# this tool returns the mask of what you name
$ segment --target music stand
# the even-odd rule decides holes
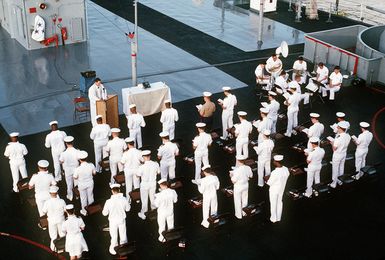
[[[119,257],[120,258],[126,259],[127,257],[128,256],[134,254],[136,250],[136,241],[132,241],[121,245],[116,246],[114,249]]]
[[[319,92],[319,90],[326,86],[324,86],[324,84],[310,77],[308,85],[304,88],[307,90],[314,96],[314,95],[319,98],[320,101],[324,104],[325,102],[323,98]],[[312,108],[312,100],[310,97],[310,104]]]

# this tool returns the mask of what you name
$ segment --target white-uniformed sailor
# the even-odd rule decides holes
[[[269,72],[271,72],[271,76],[275,78],[278,77],[281,71],[282,67],[282,62],[279,58],[274,52],[273,54],[266,62],[266,67]]]
[[[43,206],[43,214],[47,214],[48,226],[49,235],[51,239],[50,247],[54,252],[55,246],[53,241],[59,237],[64,237],[65,235],[62,230],[62,225],[65,220],[65,216],[64,215],[66,204],[64,200],[58,197],[58,192],[59,188],[56,186],[51,186],[49,191],[51,198],[46,201]]]
[[[221,138],[225,140],[226,139],[228,135],[228,131],[227,130],[233,127],[233,120],[234,108],[237,104],[237,100],[236,96],[231,93],[231,87],[226,86],[222,88],[222,89],[224,93],[225,97],[223,100],[219,99],[218,100],[219,105],[222,107],[222,136]]]
[[[119,135],[121,130],[118,128],[113,128],[111,129],[112,139],[107,143],[106,150],[109,155],[109,159],[110,169],[111,174],[110,183],[115,183],[114,175],[115,176],[116,175],[123,170],[123,166],[120,162],[122,158],[123,154],[123,153],[127,148],[127,146],[124,140],[125,139],[120,138]]]
[[[11,141],[6,147],[4,154],[4,156],[8,158],[13,181],[13,189],[14,193],[19,191],[17,185],[17,184],[19,180],[19,171],[22,178],[28,178],[24,156],[28,154],[28,151],[25,145],[21,143],[19,143],[18,139],[19,133],[15,132],[14,132],[9,135],[10,137],[10,141]]]
[[[135,143],[137,148],[141,148],[142,146],[142,139],[141,128],[146,126],[146,124],[143,115],[137,112],[135,103],[129,106],[130,110],[130,114],[126,116],[127,120],[127,126],[129,130],[129,136],[135,139]]]
[[[292,85],[289,90],[290,94],[290,96],[285,102],[287,106],[288,104],[287,115],[288,121],[287,125],[287,129],[285,135],[285,136],[290,137],[291,137],[293,129],[294,128],[298,125],[298,121],[299,103],[301,99],[301,95],[296,91],[296,86]]]
[[[292,79],[295,80],[295,75],[298,74],[301,76],[301,79],[299,83],[302,84],[306,83],[307,75],[307,65],[306,61],[304,61],[303,57],[299,57],[298,60],[295,61],[293,65],[293,70]]]
[[[79,151],[78,156],[79,162],[80,160],[80,165],[75,169],[74,176],[73,174],[74,179],[78,181],[78,188],[80,195],[81,209],[80,213],[85,216],[87,213],[85,207],[93,203],[94,199],[93,191],[94,185],[93,176],[96,175],[96,171],[95,166],[91,163],[87,161],[88,153],[85,151]]]
[[[262,103],[260,104],[268,110],[268,115],[266,116],[270,119],[271,123],[271,129],[268,129],[272,132],[270,133],[276,133],[276,127],[278,116],[278,112],[280,108],[280,105],[278,101],[276,101],[276,97],[277,95],[275,92],[271,91],[268,92],[269,103]]]
[[[323,84],[327,84],[328,82],[329,71],[327,67],[321,62],[320,62],[317,67],[316,74],[317,72],[316,79],[317,81]],[[321,88],[320,91],[321,93]]]
[[[335,92],[338,92],[340,89],[343,81],[343,77],[340,71],[340,67],[338,66],[337,65],[334,69],[334,70],[329,77],[329,83],[326,87],[322,89],[322,96],[325,97],[327,96],[327,91],[331,92],[330,93],[329,99],[332,100],[336,99],[335,98]]]
[[[38,173],[33,175],[30,180],[29,183],[29,189],[35,188],[35,198],[40,218],[44,215],[43,210],[43,206],[45,202],[46,201],[50,198],[49,189],[51,185],[56,185],[56,182],[53,176],[48,171],[49,162],[45,160],[41,160],[37,162],[38,168]]]
[[[212,172],[210,165],[205,165],[202,169],[205,177],[200,180],[198,184],[198,188],[199,192],[203,195],[203,199],[202,212],[203,216],[201,224],[203,227],[208,228],[209,224],[208,219],[210,215],[216,215],[218,206],[217,195],[217,191],[220,185],[218,177]]]
[[[84,251],[88,251],[88,247],[82,233],[85,227],[85,223],[83,222],[82,218],[77,217],[74,213],[74,205],[70,204],[66,206],[66,211],[69,217],[64,222],[62,226],[62,231],[66,234],[65,251],[69,253],[71,260],[80,259]]]
[[[125,151],[120,162],[124,167],[125,180],[126,194],[127,199],[130,201],[129,193],[134,189],[135,189],[139,188],[140,182],[139,178],[136,174],[140,166],[143,159],[141,153],[141,151],[135,148],[134,138],[130,137],[129,137],[125,139],[125,141],[129,149]]]
[[[162,131],[170,133],[169,134],[170,140],[173,140],[175,137],[175,124],[179,119],[178,113],[176,109],[171,106],[171,100],[168,99],[164,101],[164,102],[166,109],[162,111],[160,121],[162,124]]]
[[[281,221],[283,205],[282,199],[289,174],[288,168],[282,165],[283,155],[274,155],[274,166],[276,167],[272,172],[267,183],[270,187],[269,188],[269,192],[270,208],[271,214],[270,221],[274,223]]]
[[[90,108],[91,122],[93,126],[96,124],[96,112],[97,114],[96,107],[96,101],[103,100],[107,99],[107,95],[106,90],[103,84],[102,83],[100,78],[96,78],[94,83],[88,90],[88,97],[90,101]]]
[[[301,93],[301,88],[300,84],[301,78],[299,75],[294,75],[294,80],[290,81],[288,84],[288,89],[292,89],[296,88],[294,89],[298,92],[297,93],[301,94],[302,92]]]
[[[252,178],[252,171],[250,167],[244,164],[247,157],[243,155],[236,156],[237,161],[237,165],[234,169],[230,174],[231,180],[234,185],[233,195],[234,199],[234,203],[235,215],[236,218],[241,219],[246,214],[241,210],[248,205],[249,179]]]
[[[248,158],[248,150],[249,136],[252,131],[252,124],[248,121],[246,119],[247,113],[243,111],[240,111],[237,113],[240,121],[240,123],[235,125],[236,146],[236,156],[244,155]]]
[[[102,170],[100,163],[103,158],[107,157],[106,147],[109,140],[109,136],[111,135],[111,130],[109,125],[104,123],[101,115],[98,115],[95,117],[96,123],[93,127],[90,134],[90,139],[92,139],[94,143],[95,162],[96,170],[99,174]]]
[[[126,212],[130,211],[130,206],[127,199],[123,195],[120,190],[120,184],[113,184],[110,186],[112,195],[111,195],[110,199],[106,200],[102,212],[103,216],[108,216],[109,224],[109,231],[111,238],[109,249],[110,254],[114,255],[116,254],[115,247],[123,244],[127,243],[126,222]]]
[[[312,148],[312,146],[310,142],[310,138],[315,137],[321,139],[321,135],[323,134],[324,130],[324,125],[318,121],[320,116],[318,113],[310,113],[310,116],[309,114],[312,124],[312,126],[310,126],[307,132],[307,137],[309,138],[307,146],[308,150]]]
[[[341,112],[337,112],[336,114],[337,122],[332,125],[330,125],[330,127],[337,136],[338,124],[339,122],[343,121],[347,123],[347,128],[345,132],[347,133],[350,127],[350,123],[349,122],[345,120],[345,115],[346,117],[345,113]]]
[[[258,84],[268,84],[270,81],[270,76],[266,74],[265,73],[265,63],[262,63],[258,65],[255,70],[256,82]]]
[[[54,168],[54,176],[56,181],[61,181],[62,177],[61,176],[61,168],[59,158],[60,155],[65,149],[64,139],[67,135],[64,131],[58,130],[58,122],[56,121],[52,121],[48,124],[51,126],[51,133],[48,134],[45,139],[45,147],[51,149],[51,152],[53,160]]]
[[[74,186],[74,182],[73,175],[75,170],[79,165],[78,155],[79,151],[78,149],[74,148],[73,144],[74,138],[75,137],[69,136],[68,136],[63,139],[67,148],[65,151],[60,154],[59,160],[62,165],[64,171],[65,179],[67,187],[67,199],[72,201],[73,197],[73,189],[75,185],[76,187],[77,182]]]
[[[262,107],[261,109],[260,107],[260,112],[261,120],[258,120],[253,122],[253,126],[257,129],[258,133],[258,143],[261,143],[263,140],[263,133],[265,130],[269,130],[270,131],[272,123],[270,119],[268,116],[269,110],[266,108]]]
[[[161,242],[165,242],[164,237],[162,233],[166,230],[174,229],[174,205],[177,201],[177,194],[175,190],[168,187],[168,183],[166,179],[162,179],[158,181],[160,188],[160,192],[155,194],[155,199],[154,203],[157,209],[157,213],[158,231],[159,235],[158,240]]]
[[[346,133],[346,129],[350,126],[346,121],[339,121],[337,129],[337,135],[335,139],[331,143],[333,151],[332,164],[332,183],[329,185],[333,188],[335,188],[337,184],[342,185],[342,182],[337,178],[344,174],[344,169],[345,161],[347,153],[347,149],[351,139],[350,135]]]
[[[263,133],[263,141],[256,146],[254,148],[258,156],[258,185],[259,187],[263,187],[264,183],[264,176],[266,176],[270,175],[271,171],[271,157],[272,151],[274,148],[274,142],[269,138],[271,133],[270,130],[265,130]]]
[[[313,189],[312,190],[313,184],[319,184],[320,182],[320,174],[322,166],[322,161],[324,157],[325,153],[324,149],[318,146],[320,141],[319,137],[314,136],[309,138],[309,142],[311,146],[310,150],[309,148],[308,148],[305,153],[307,156],[306,160],[308,165],[307,170],[307,188],[305,194],[305,196],[309,197],[312,195]]]
[[[194,152],[195,172],[195,179],[191,181],[196,184],[196,183],[201,177],[201,172],[202,162],[204,167],[205,166],[209,165],[208,152],[208,147],[211,145],[212,141],[212,136],[205,132],[205,130],[206,124],[202,122],[196,124],[197,132],[198,130],[198,135],[192,140]]]
[[[280,74],[275,80],[274,84],[280,87],[284,93],[287,92],[288,88],[288,84],[287,79],[288,75],[287,74],[283,69]]]
[[[151,209],[155,209],[154,201],[155,197],[154,197],[156,189],[156,183],[157,175],[160,174],[160,168],[158,163],[151,160],[151,151],[147,150],[143,150],[142,154],[144,162],[139,168],[136,174],[141,178],[140,187],[140,195],[142,207],[138,215],[142,220],[146,219],[145,213],[148,211],[148,200],[150,200],[150,205]]]
[[[371,142],[373,138],[373,135],[368,129],[370,125],[366,122],[360,122],[360,126],[361,132],[357,138],[353,137],[352,137],[354,142],[357,146],[355,154],[355,165],[356,173],[355,178],[358,179],[363,175],[361,169],[366,166],[366,157],[368,153],[368,149]]]
[[[171,180],[175,178],[175,174],[176,162],[175,157],[179,155],[179,150],[178,146],[170,141],[168,132],[162,132],[158,135],[161,137],[162,141],[162,145],[159,147],[157,156],[160,161],[160,164],[161,178],[167,180],[168,178]]]

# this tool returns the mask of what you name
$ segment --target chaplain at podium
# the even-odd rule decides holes
[[[100,78],[96,78],[94,84],[89,88],[88,93],[88,97],[90,102],[90,106],[91,122],[93,126],[96,124],[95,118],[96,116],[96,101],[101,100],[106,100],[107,98],[107,93],[106,89],[103,85]]]

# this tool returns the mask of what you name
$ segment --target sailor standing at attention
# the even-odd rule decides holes
[[[175,179],[175,174],[176,162],[175,157],[179,155],[179,150],[178,146],[170,141],[168,132],[162,132],[158,135],[161,137],[162,141],[162,145],[159,147],[157,156],[160,161],[160,165],[161,177],[162,179],[166,179],[166,181],[168,177],[170,180]]]
[[[106,148],[109,138],[111,134],[110,127],[108,124],[103,123],[103,120],[101,115],[97,115],[95,118],[96,122],[91,131],[90,136],[94,143],[95,162],[96,170],[99,174],[100,173],[102,172],[102,168],[100,164],[101,160],[107,156]]]
[[[287,124],[287,129],[285,135],[285,136],[290,137],[291,137],[294,126],[295,128],[298,124],[298,121],[299,103],[301,99],[301,94],[296,91],[297,88],[296,85],[292,85],[289,89],[290,96],[286,99],[285,103],[288,107],[287,112],[288,123]]]
[[[272,171],[269,179],[266,183],[270,186],[269,191],[270,209],[271,213],[270,222],[275,223],[281,221],[283,205],[282,199],[284,192],[287,180],[289,176],[289,172],[288,168],[282,165],[283,155],[274,155],[274,165],[276,168]]]
[[[370,125],[366,122],[360,122],[359,126],[360,124],[361,133],[358,137],[352,136],[352,138],[354,142],[357,146],[355,154],[355,163],[356,173],[355,178],[358,179],[363,176],[361,169],[366,166],[366,157],[368,153],[368,148],[373,138],[373,135],[368,129]]]
[[[272,123],[270,119],[268,116],[269,110],[266,108],[262,107],[261,109],[260,107],[260,112],[261,120],[254,121],[253,124],[254,127],[257,128],[258,134],[258,143],[260,143],[264,140],[263,135],[264,130],[268,130],[270,131]]]
[[[62,177],[61,176],[61,170],[60,161],[59,159],[60,155],[65,149],[64,139],[67,135],[64,131],[58,130],[58,122],[56,121],[52,121],[48,124],[51,126],[51,133],[48,134],[45,139],[45,147],[47,148],[51,148],[51,152],[53,160],[54,166],[54,173],[55,181],[61,181]]]
[[[212,141],[212,136],[205,132],[205,130],[206,124],[201,122],[196,124],[197,130],[198,130],[198,134],[193,140],[194,157],[195,167],[195,179],[191,182],[197,185],[197,181],[201,178],[201,172],[202,162],[204,167],[205,166],[209,165],[208,152],[208,147],[211,145]]]
[[[240,123],[235,125],[236,146],[236,156],[245,155],[246,158],[248,158],[248,150],[249,136],[252,131],[252,124],[248,121],[246,119],[247,113],[243,111],[240,111],[237,113],[240,121]]]
[[[60,154],[59,160],[63,167],[66,182],[67,188],[67,199],[71,201],[72,201],[73,197],[73,192],[74,182],[73,175],[75,170],[79,165],[78,156],[79,150],[75,148],[74,147],[73,145],[74,137],[70,136],[66,136],[64,139],[66,146],[67,147],[65,151]]]
[[[102,83],[100,78],[96,78],[94,84],[89,88],[88,92],[88,96],[90,103],[90,108],[91,122],[93,126],[96,124],[95,118],[97,114],[96,107],[96,101],[102,100],[106,100],[107,99],[107,95],[106,90]]]
[[[215,105],[211,100],[212,93],[210,92],[203,92],[204,105],[199,105],[197,106],[198,110],[201,120],[201,122],[205,123],[207,127],[207,129],[211,130],[212,129],[213,119],[213,115],[216,109]]]
[[[237,104],[237,101],[236,96],[231,93],[231,87],[226,86],[221,89],[224,91],[225,98],[223,100],[219,99],[218,100],[219,105],[222,107],[222,135],[221,139],[225,140],[226,139],[227,139],[228,134],[227,130],[233,127],[233,120],[234,108]]]
[[[127,117],[126,115],[127,121],[127,126],[129,130],[129,136],[135,139],[135,143],[138,149],[142,147],[142,139],[141,128],[146,126],[146,124],[143,115],[137,112],[135,104],[131,104],[129,107],[130,109],[130,113]]]
[[[337,122],[332,125],[330,125],[330,127],[337,136],[338,128],[338,123],[342,121],[343,121],[347,123],[347,128],[345,132],[347,132],[348,131],[350,127],[350,123],[347,121],[346,121],[345,116],[346,116],[345,113],[341,112],[337,112],[336,114]]]
[[[169,137],[172,141],[175,137],[175,124],[179,119],[178,113],[176,109],[171,106],[171,100],[168,99],[164,101],[164,102],[166,109],[162,111],[160,121],[162,124],[162,131],[167,132],[169,132]]]
[[[135,145],[133,137],[129,137],[125,139],[125,141],[129,149],[125,151],[120,162],[124,165],[125,184],[126,190],[126,196],[129,201],[130,201],[129,193],[134,189],[132,188],[136,189],[139,188],[140,182],[138,177],[136,174],[140,166],[143,159],[141,153],[141,151],[135,148]]]
[[[125,141],[121,138],[119,136],[121,130],[118,128],[113,128],[111,129],[112,139],[107,143],[106,150],[109,155],[110,172],[111,172],[110,184],[116,183],[114,178],[117,174],[123,170],[123,166],[120,162],[122,158],[123,154],[123,153],[127,148]]]
[[[276,127],[278,116],[278,112],[280,108],[280,106],[279,102],[276,101],[276,97],[277,95],[275,92],[271,91],[268,92],[269,103],[266,103],[262,102],[261,105],[268,110],[268,114],[267,116],[271,123],[271,129],[268,130],[270,130],[272,134],[276,133]]]
[[[320,174],[322,166],[322,161],[324,157],[325,153],[324,149],[320,147],[319,146],[320,139],[319,138],[314,136],[309,138],[309,142],[311,146],[310,150],[309,148],[305,150],[305,155],[307,155],[307,159],[306,160],[308,165],[307,170],[307,188],[305,194],[306,197],[311,197],[311,196],[313,192],[313,184],[319,184],[320,182]]]
[[[208,220],[209,216],[217,213],[218,202],[217,199],[217,191],[220,185],[218,177],[212,172],[210,165],[205,165],[202,169],[205,177],[201,179],[198,184],[198,188],[199,192],[203,195],[203,206],[202,204],[203,218],[201,224],[203,227],[208,228],[209,224]]]
[[[4,156],[8,158],[12,175],[13,183],[13,189],[14,193],[19,191],[17,185],[17,184],[19,180],[19,171],[20,173],[22,178],[28,178],[24,156],[28,154],[28,151],[25,145],[18,142],[18,138],[19,134],[20,133],[14,132],[10,134],[10,141],[11,141],[6,147],[4,154]]]
[[[116,254],[115,247],[123,244],[127,243],[126,222],[126,212],[130,211],[130,206],[127,199],[123,195],[120,191],[120,184],[111,184],[111,190],[112,194],[110,198],[105,203],[102,213],[104,216],[108,216],[109,224],[109,231],[111,238],[109,250],[110,254],[114,255]],[[117,239],[119,235],[119,240]]]
[[[312,149],[312,145],[309,138],[316,137],[320,139],[324,131],[324,125],[318,121],[320,116],[318,113],[310,113],[311,123],[312,121],[312,126],[310,126],[307,132],[307,135],[309,139],[307,146],[308,149]]]
[[[253,147],[256,152],[258,156],[258,185],[259,187],[263,187],[264,183],[264,176],[269,176],[271,172],[271,155],[275,145],[273,141],[269,138],[271,133],[270,130],[264,130],[263,135],[263,141],[259,143],[258,141],[258,146]]]

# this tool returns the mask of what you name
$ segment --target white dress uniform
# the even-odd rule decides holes
[[[298,119],[299,103],[301,99],[301,95],[299,93],[295,92],[289,97],[288,101],[289,105],[287,111],[287,115],[288,121],[287,130],[285,134],[286,136],[290,137],[292,133],[293,128],[297,126],[298,126]]]
[[[324,125],[322,123],[318,122],[317,122],[313,124],[313,125],[309,127],[307,135],[309,139],[307,144],[307,148],[310,149],[312,148],[310,141],[309,141],[311,137],[317,137],[321,139],[321,135],[323,134],[324,130]]]
[[[53,241],[59,236],[60,237],[64,237],[65,235],[63,231],[62,230],[62,224],[63,224],[65,220],[64,213],[66,205],[65,201],[63,199],[57,198],[59,197],[53,198],[52,197],[44,203],[43,210],[43,214],[47,214],[48,226],[49,235],[51,239],[51,243],[50,246],[51,250],[54,250],[55,248]]]
[[[94,127],[96,125],[96,121],[95,119],[97,111],[96,110],[96,101],[100,100],[105,99],[107,98],[107,94],[104,86],[101,83],[99,87],[95,83],[89,88],[88,92],[88,96],[90,103],[90,108],[91,122]]]
[[[270,221],[272,222],[276,222],[281,220],[283,205],[282,199],[284,192],[287,180],[289,176],[289,171],[287,167],[283,166],[282,167],[278,167],[273,170],[267,183],[270,187],[269,190],[269,195],[271,214]]]
[[[164,238],[162,234],[163,231],[173,229],[174,227],[174,205],[177,201],[177,194],[175,190],[168,188],[163,190],[156,194],[155,195],[155,199],[154,203],[157,208],[157,219],[158,225],[159,241],[163,241]],[[166,223],[167,225],[167,230],[166,227]]]
[[[123,138],[115,137],[111,140],[107,142],[106,151],[109,152],[109,159],[111,176],[110,183],[115,183],[115,181],[113,177],[119,172],[123,170],[123,165],[122,167],[121,161],[123,154],[124,150],[126,150],[127,146]]]
[[[142,115],[138,113],[134,114],[128,114],[130,115],[126,116],[127,120],[127,126],[129,130],[129,136],[135,139],[135,144],[137,148],[141,148],[142,146],[142,142],[141,127],[145,127],[147,125],[146,124]]]
[[[62,226],[62,230],[66,235],[65,249],[69,254],[72,257],[83,255],[82,254],[83,251],[88,251],[88,247],[82,233],[82,231],[85,227],[85,225],[82,219],[77,217],[74,215],[69,215],[67,219],[63,224]]]
[[[282,62],[277,56],[277,58],[274,62],[273,57],[270,57],[266,62],[266,67],[269,72],[270,68],[277,67],[281,67],[282,69]],[[280,75],[281,71],[282,70],[278,70],[275,72],[271,73],[271,75],[275,78],[276,78]]]
[[[47,171],[45,172],[41,172],[41,171],[32,176],[29,183],[29,186],[34,186],[35,192],[35,198],[40,218],[44,215],[43,211],[43,207],[45,202],[50,199],[49,189],[51,185],[56,185],[56,181],[55,181],[53,176]]]
[[[258,65],[255,70],[255,75],[257,79],[257,82],[259,84],[267,84],[271,81],[268,79],[259,79],[257,78],[262,78],[267,76],[265,75],[264,74],[264,69],[259,65]]]
[[[300,94],[301,94],[301,88],[300,84],[296,81],[295,80],[288,83],[288,88],[292,88],[290,87],[295,86],[296,88],[296,92]]]
[[[175,178],[175,171],[176,163],[175,156],[179,153],[179,149],[177,145],[176,144],[169,141],[168,141],[159,147],[157,156],[162,158],[160,160],[160,165],[161,179],[167,179],[169,177],[171,180]]]
[[[231,180],[234,184],[234,194],[233,192],[234,202],[235,216],[239,219],[241,219],[243,214],[242,213],[242,209],[248,205],[248,197],[249,179],[252,178],[252,171],[250,167],[245,165],[242,165],[235,168],[232,175]]]
[[[328,83],[328,79],[329,71],[327,67],[325,66],[324,65],[322,69],[318,66],[316,71],[317,75],[319,75],[317,79],[316,77],[316,80],[323,84],[327,84]]]
[[[64,139],[67,135],[64,131],[58,130],[54,130],[56,131],[52,131],[46,136],[45,143],[45,147],[47,148],[51,148],[51,152],[53,160],[54,166],[54,174],[56,182],[61,180],[61,168],[59,158],[61,153],[65,150],[65,146]]]
[[[329,100],[334,100],[335,96],[335,92],[338,92],[340,89],[343,79],[342,74],[333,72],[329,77],[331,81],[332,84],[338,84],[338,85],[331,88],[329,85],[322,89],[322,93],[323,97],[326,97],[327,95],[327,90],[331,91],[330,92]]]
[[[107,124],[95,124],[92,129],[90,135],[90,139],[92,139],[94,143],[95,162],[96,170],[97,172],[101,172],[101,169],[100,162],[103,158],[107,156],[107,154],[105,148],[106,147],[109,140],[109,136],[111,135],[110,126]]]
[[[301,79],[300,84],[304,84],[306,82],[307,76],[307,65],[306,61],[302,61],[302,63],[298,62],[300,61],[298,60],[294,62],[293,66],[293,70],[302,71],[300,75],[301,75]],[[294,71],[292,76],[293,82],[295,79],[295,74]]]
[[[120,244],[121,245],[127,243],[126,224],[126,212],[130,211],[130,206],[127,200],[121,192],[117,194],[113,194],[105,203],[102,213],[106,217],[108,214],[109,226],[109,231],[111,238],[109,252],[114,255],[116,252],[114,248]],[[118,243],[118,233],[119,235],[119,243]]]
[[[210,175],[201,179],[200,183],[198,184],[198,188],[199,192],[203,195],[203,203],[202,207],[203,217],[201,224],[202,225],[207,228],[209,225],[208,219],[210,215],[213,215],[217,213],[218,202],[217,199],[217,190],[219,189],[220,183],[218,177],[214,175]]]
[[[362,174],[360,170],[365,166],[366,166],[366,157],[368,153],[368,148],[373,138],[373,134],[369,131],[365,129],[358,137],[356,141],[357,146],[355,154],[355,164],[356,172],[360,172],[360,176]]]
[[[92,163],[86,162],[82,162],[75,170],[73,177],[78,180],[78,187],[80,196],[81,206],[81,208],[84,215],[85,213],[85,207],[93,203],[94,201],[93,190],[94,186],[93,175],[96,171],[95,167]]]
[[[335,188],[338,181],[338,177],[344,174],[344,168],[347,151],[347,149],[351,139],[350,135],[346,133],[341,133],[335,138],[333,146],[337,149],[333,152],[332,161],[332,178],[333,182],[331,183],[331,187]]]
[[[222,108],[223,108],[222,113],[222,137],[226,139],[228,134],[227,129],[232,128],[233,126],[233,120],[234,108],[237,104],[237,100],[235,95],[231,94],[229,94],[223,99]]]
[[[66,183],[67,185],[67,198],[72,201],[73,196],[73,192],[74,182],[73,175],[75,171],[75,170],[79,165],[78,156],[79,150],[73,147],[68,147],[65,151],[61,153],[59,159],[62,164],[64,170]],[[77,184],[77,180],[75,183]]]
[[[319,147],[315,147],[317,148],[311,150],[308,154],[307,159],[307,161],[309,161],[307,169],[307,188],[305,194],[306,196],[310,197],[312,193],[312,189],[313,183],[318,184],[320,183],[320,173],[322,166],[322,161],[324,157],[325,153],[324,149]]]
[[[274,142],[270,139],[265,139],[260,143],[258,143],[258,146],[254,148],[258,156],[258,186],[263,187],[264,183],[264,180],[263,178],[266,174],[266,176],[270,175],[271,171],[271,157],[272,151],[274,148]]]
[[[248,151],[249,135],[252,131],[252,124],[248,121],[245,119],[240,121],[240,123],[235,125],[235,129],[236,141],[236,156],[244,155],[244,156],[248,157]]]
[[[135,189],[139,188],[140,183],[139,179],[136,175],[137,171],[141,164],[142,158],[141,151],[133,147],[124,152],[122,158],[120,162],[124,165],[125,180],[126,192],[126,197],[129,198],[129,194],[132,190],[133,188]]]
[[[195,152],[194,150],[195,171],[195,180],[197,180],[201,178],[201,171],[202,163],[203,161],[203,166],[209,165],[208,154],[208,146],[211,145],[212,141],[212,136],[207,133],[203,132],[196,136],[193,140],[193,146],[196,147]]]
[[[22,177],[23,178],[27,178],[27,174],[26,165],[25,161],[24,156],[28,154],[28,151],[25,145],[18,142],[9,142],[5,150],[4,155],[5,156],[9,158],[9,162],[12,175],[13,183],[13,190],[18,193],[18,189],[17,184],[19,180],[19,171]]]
[[[280,76],[276,78],[274,84],[279,86],[283,91],[283,92],[287,92],[288,88],[288,84],[286,79],[285,76],[280,75]]]
[[[154,201],[155,197],[154,199],[156,188],[156,180],[157,176],[160,172],[160,168],[158,163],[153,161],[145,161],[144,164],[139,167],[137,174],[137,176],[141,177],[140,190],[140,194],[142,207],[140,213],[143,214],[148,211],[148,200],[150,200],[150,203],[151,209],[155,209]]]
[[[271,129],[268,129],[272,132],[270,133],[276,133],[276,127],[278,116],[278,112],[280,108],[280,104],[276,100],[272,100],[267,106],[265,106],[269,111],[268,115],[266,116],[270,119],[271,123]]]
[[[272,122],[269,117],[265,117],[261,119],[263,120],[259,120],[253,123],[253,126],[257,128],[258,134],[258,144],[263,142],[264,138],[263,132],[266,130],[268,130],[270,131],[272,124]]]
[[[162,111],[160,121],[162,124],[162,131],[170,133],[169,134],[170,141],[171,139],[172,141],[175,137],[175,122],[177,122],[179,120],[178,113],[176,109],[169,107],[171,108],[166,108],[166,109]]]

